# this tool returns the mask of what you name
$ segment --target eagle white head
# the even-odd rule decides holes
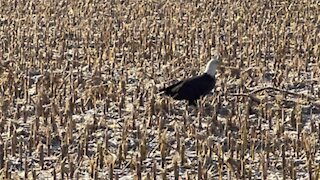
[[[215,55],[207,64],[205,71],[205,73],[213,77],[214,77],[217,69],[220,63],[220,57],[219,55]]]

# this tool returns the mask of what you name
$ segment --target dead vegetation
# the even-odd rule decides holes
[[[113,179],[216,179],[319,179],[320,173],[320,121],[319,90],[320,64],[320,5],[318,0],[264,1],[202,1],[154,1],[150,0],[128,1],[33,1],[9,1],[0,1],[0,108],[0,173],[2,178],[27,178],[42,179],[48,177],[60,179],[72,178]],[[218,73],[218,80],[214,94],[200,100],[198,108],[186,108],[184,102],[178,102],[168,98],[158,97],[157,90],[171,80],[184,78],[197,74],[218,48],[222,56],[224,65]]]

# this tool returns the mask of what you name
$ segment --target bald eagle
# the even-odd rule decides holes
[[[218,67],[220,63],[219,55],[215,55],[213,59],[209,61],[203,74],[186,79],[180,81],[168,87],[165,87],[159,90],[160,92],[161,93],[171,97],[176,100],[187,100],[189,105],[193,105],[196,106],[196,101],[201,97],[210,93],[214,87],[215,85],[215,74]]]

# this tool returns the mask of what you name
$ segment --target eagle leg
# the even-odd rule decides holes
[[[197,100],[188,100],[188,105],[190,105],[197,106],[196,101]]]

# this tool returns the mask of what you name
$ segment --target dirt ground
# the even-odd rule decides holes
[[[265,1],[261,0],[231,0],[197,1],[154,0],[66,1],[7,0],[0,2],[0,171],[1,179],[199,179],[320,179],[320,173],[320,31],[320,0]],[[220,53],[222,64],[216,75],[216,86],[213,93],[200,99],[197,107],[187,106],[186,102],[159,95],[158,90],[179,80],[202,73],[206,64],[215,53]]]

